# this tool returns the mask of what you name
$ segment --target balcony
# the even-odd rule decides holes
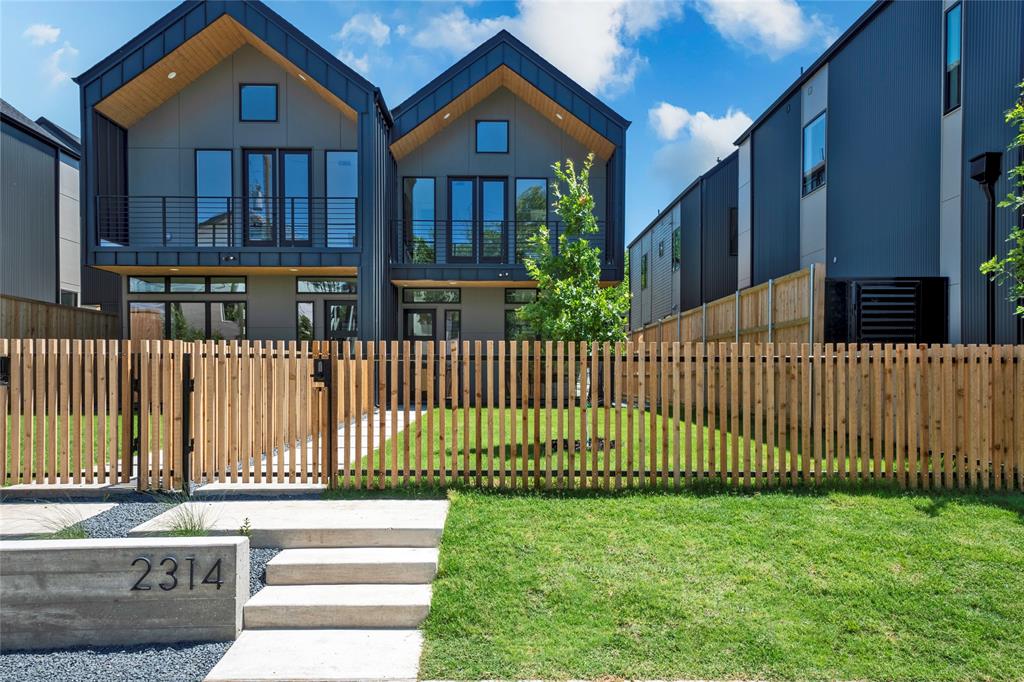
[[[562,221],[501,221],[393,220],[393,228],[399,236],[400,246],[395,262],[403,265],[488,266],[522,265],[530,250],[529,239],[544,225],[548,226],[551,249],[557,253],[559,236],[565,230]],[[606,254],[604,222],[598,222],[599,231],[589,236],[588,241]]]
[[[357,222],[357,199],[352,197],[275,198],[255,197],[136,196],[97,196],[96,201],[96,247],[103,249],[121,249],[137,251],[254,250],[353,250],[358,247]]]

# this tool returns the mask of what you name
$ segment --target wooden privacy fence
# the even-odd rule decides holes
[[[186,483],[322,483],[346,487],[382,487],[418,483],[526,488],[575,488],[678,487],[711,480],[723,485],[758,487],[818,484],[826,480],[887,481],[909,488],[1024,490],[1024,346],[894,346],[888,345],[509,342],[102,342],[0,340],[0,415],[0,476],[7,483],[138,481],[140,489],[179,489]]]
[[[816,264],[809,267],[734,293],[690,310],[664,318],[630,334],[630,340],[652,342],[708,342],[725,341],[761,343],[820,342],[824,340],[824,304],[825,268],[823,264]]]
[[[0,338],[112,339],[121,337],[118,316],[87,308],[74,307],[0,294]]]

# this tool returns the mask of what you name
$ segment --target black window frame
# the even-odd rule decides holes
[[[341,296],[355,296],[358,292],[358,276],[297,276],[295,279],[295,293],[303,296],[318,295]],[[304,291],[300,289],[300,283],[303,281],[315,280],[313,279],[324,280],[349,281],[353,282],[352,290],[350,292],[328,291]]]
[[[359,314],[358,301],[355,299],[344,299],[332,298],[324,300],[323,314],[324,324],[324,333],[323,335],[326,340],[345,340],[358,339],[359,329]],[[341,337],[336,338],[330,335],[330,322],[331,318],[330,311],[331,306],[337,305],[345,305],[352,306],[354,310],[356,327],[351,336]]]
[[[509,119],[476,119],[474,125],[474,149],[476,154],[510,154],[510,129],[511,127]],[[480,146],[479,125],[482,123],[503,123],[505,126],[505,147],[504,151],[481,151]]]
[[[248,293],[247,286],[247,277],[243,275],[223,275],[201,276],[204,280],[204,291],[188,292],[179,291],[171,292],[171,280],[177,278],[193,278],[197,276],[179,275],[160,276],[128,275],[128,294],[133,295],[156,295],[179,294],[211,294],[216,296],[244,294]],[[144,279],[154,280],[158,279],[162,280],[163,287],[162,291],[132,291],[131,286],[131,279]],[[241,281],[243,288],[239,291],[212,292],[212,283],[213,279],[235,279]]]
[[[78,307],[79,296],[79,292],[72,290],[61,288],[59,292],[58,301],[60,305],[68,307]],[[68,303],[64,301],[66,294],[72,298],[72,302]]]
[[[950,113],[960,108],[962,101],[962,81],[963,19],[963,2],[956,2],[944,11],[943,19],[943,115]],[[960,56],[952,70],[948,62],[949,42],[949,16],[954,10],[959,13],[960,25],[959,35],[960,41],[959,50]],[[951,103],[952,90],[950,86],[950,73],[955,70],[957,83],[955,103]]]
[[[403,255],[408,263],[436,263],[438,259],[437,249],[438,241],[437,192],[437,178],[430,176],[411,175],[402,177],[401,191],[403,232],[404,236]],[[429,181],[431,186],[432,208],[432,217],[428,220],[413,220],[413,199],[415,192],[411,193],[407,191],[411,186],[414,190],[418,181]],[[428,247],[429,251],[417,252],[414,245],[415,229],[420,222],[429,223],[432,240]]]
[[[410,305],[434,304],[451,305],[461,304],[461,287],[405,287],[402,293],[402,303]],[[409,300],[408,293],[414,291],[453,291],[457,292],[457,296],[455,300],[451,300],[443,301],[439,300],[431,301],[421,301]]]
[[[238,100],[239,104],[238,115],[239,122],[252,123],[277,123],[280,119],[280,88],[278,83],[244,82],[240,82],[238,86]],[[248,119],[244,117],[242,93],[245,88],[250,86],[259,87],[273,87],[275,96],[274,115],[274,119]]]
[[[437,334],[437,321],[436,308],[408,308],[403,310],[403,340],[416,341],[431,341],[435,339]],[[422,335],[418,336],[410,334],[410,315],[415,314],[429,314],[431,319],[431,336]]]
[[[828,131],[827,109],[824,109],[801,128],[801,152],[800,156],[801,174],[801,197],[805,197],[827,185],[828,151],[827,139]],[[809,170],[804,168],[807,141],[806,137],[807,131],[821,119],[824,119],[824,131],[823,140],[824,158],[820,163],[812,166]],[[821,174],[821,182],[813,187],[808,188],[808,176],[813,177],[819,170]]]
[[[225,198],[227,214],[227,239],[222,243],[218,240],[216,232],[214,232],[214,243],[209,246],[234,246],[234,219],[235,215],[233,198],[234,194],[234,150],[230,148],[203,147],[195,149],[193,155],[193,182],[196,217],[193,244],[199,246],[199,225],[198,218],[200,211],[200,199],[221,199],[217,196],[200,196],[199,179],[199,157],[201,153],[227,153],[229,163],[229,175],[228,182],[230,190]]]
[[[171,306],[175,304],[198,304],[204,306],[204,321],[203,340],[211,340],[212,318],[212,305],[229,304],[244,306],[245,312],[245,321],[241,340],[249,339],[248,330],[248,300],[229,299],[221,300],[199,299],[193,300],[176,298],[178,299],[144,300],[133,300],[128,302],[128,330],[130,339],[132,334],[131,323],[131,304],[161,305],[163,309],[163,331],[162,340],[174,340],[171,336]]]
[[[504,299],[506,305],[524,305],[537,301],[537,289],[530,287],[510,287],[504,289]],[[510,295],[514,296],[514,292],[525,292],[532,292],[532,297],[527,301],[514,300]]]
[[[456,308],[454,309],[445,309],[443,312],[443,327],[442,329],[445,341],[457,341],[462,339],[461,309]],[[459,334],[454,338],[448,338],[449,316],[456,315],[458,319]]]
[[[313,177],[314,171],[313,157],[314,149],[306,147],[278,147],[275,162],[277,167],[275,174],[278,187],[275,198],[279,204],[277,219],[277,240],[279,245],[283,247],[311,247],[313,243]],[[301,155],[306,157],[307,188],[305,197],[292,197],[292,213],[295,206],[294,199],[306,200],[306,217],[307,239],[296,239],[293,224],[291,238],[287,238],[287,226],[286,217],[289,212],[289,205],[288,198],[285,193],[285,186],[287,181],[285,159],[289,155],[297,156]]]
[[[316,302],[311,300],[296,300],[296,309],[295,307],[296,316],[295,321],[296,341],[309,341],[316,340],[315,312],[316,308]],[[301,337],[299,323],[299,305],[309,304],[310,310],[310,336],[308,340]]]

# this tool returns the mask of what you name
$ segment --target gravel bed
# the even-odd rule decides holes
[[[118,538],[127,537],[129,531],[139,525],[169,510],[174,504],[161,501],[156,501],[150,496],[140,495],[135,498],[119,502],[116,506],[91,518],[84,520],[81,524],[89,538]]]
[[[266,564],[282,550],[275,548],[250,549],[250,596],[254,595],[266,586],[265,579],[265,572]]]
[[[201,681],[231,646],[231,642],[163,645],[147,645],[128,647],[99,647],[65,650],[14,652],[0,655],[0,678],[6,682],[40,682],[57,680],[95,681],[112,682],[144,680],[158,682]]]

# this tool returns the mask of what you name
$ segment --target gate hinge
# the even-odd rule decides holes
[[[192,378],[187,378],[185,384],[185,389],[189,392],[195,392],[195,380]]]

